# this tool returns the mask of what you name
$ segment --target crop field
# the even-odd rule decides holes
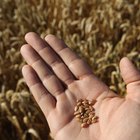
[[[131,59],[138,69],[140,69],[140,0],[0,0],[0,140],[51,140],[51,134],[46,120],[25,83],[21,73],[21,68],[25,63],[19,51],[21,46],[25,43],[24,36],[27,32],[33,31],[39,33],[43,39],[48,34],[53,34],[63,39],[69,47],[89,63],[92,68],[94,73],[101,79],[114,91],[121,96],[125,96],[125,85],[121,77],[119,67],[119,62],[122,57],[126,56]]]

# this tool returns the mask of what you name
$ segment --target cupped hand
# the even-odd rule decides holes
[[[25,39],[28,43],[21,47],[21,53],[27,63],[22,70],[23,75],[27,84],[38,104],[42,110],[47,120],[50,127],[51,132],[55,140],[140,140],[140,132],[139,134],[140,126],[140,74],[139,72],[130,61],[128,58],[123,58],[120,63],[120,67],[122,76],[127,86],[126,90],[127,94],[125,98],[120,97],[114,93],[101,81],[93,74],[91,68],[69,48],[65,45],[63,41],[52,35],[47,35],[45,40],[41,39],[36,33],[31,32],[26,34]],[[75,119],[74,115],[74,108],[76,104],[77,99],[86,99],[90,100],[94,99],[97,101],[94,106],[96,114],[99,118],[98,122],[93,124],[86,128],[81,128],[80,123]]]

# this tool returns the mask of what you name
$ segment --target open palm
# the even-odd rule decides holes
[[[110,90],[107,86],[94,75],[88,65],[81,59],[69,48],[65,45],[63,41],[59,39],[52,35],[48,35],[44,40],[40,38],[37,34],[33,33],[28,33],[25,37],[28,44],[23,45],[21,48],[21,53],[28,64],[23,67],[22,71],[25,79],[32,93],[43,112],[47,120],[51,130],[54,139],[59,140],[140,140],[140,133],[139,135],[140,124],[140,74],[133,65],[127,58],[123,58],[120,63],[120,66],[123,78],[127,85],[127,95],[125,98],[121,98]],[[97,101],[94,106],[96,114],[99,118],[98,122],[89,126],[88,128],[81,128],[80,124],[74,117],[74,107],[76,104],[76,100],[81,98],[90,100],[95,99]]]

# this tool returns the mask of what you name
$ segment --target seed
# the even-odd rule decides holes
[[[83,128],[85,128],[89,126],[87,123],[82,123],[81,126]]]
[[[88,103],[89,105],[93,105],[92,101],[89,101]]]
[[[87,122],[88,120],[88,118],[84,118],[83,121],[83,122]]]
[[[88,114],[92,111],[88,110],[84,113]]]
[[[85,104],[84,105],[85,108],[89,108],[89,106],[87,103]]]
[[[85,106],[82,104],[79,106],[84,109],[85,109]]]
[[[81,118],[79,118],[79,122],[83,123],[83,119]]]
[[[87,124],[91,124],[92,122],[92,120],[88,119]]]
[[[94,112],[90,112],[89,115],[94,115],[96,113]]]
[[[89,110],[89,108],[85,108],[85,110]]]
[[[88,100],[85,99],[82,103],[84,104],[88,104]]]
[[[84,112],[79,113],[82,115],[80,116],[84,115]]]
[[[75,114],[73,115],[76,115],[81,114],[77,111],[73,113]]]
[[[84,112],[84,108],[80,106],[79,109],[80,114],[81,113]]]
[[[93,118],[95,115],[95,113],[91,115],[89,115],[89,119]]]
[[[93,111],[94,111],[94,108],[91,106],[89,106],[90,110]]]
[[[98,121],[95,119],[91,121],[93,122],[91,123],[96,123]]]
[[[78,114],[77,113],[76,118],[81,118],[81,116],[82,115]]]
[[[81,102],[84,100],[80,99],[76,101],[78,102],[76,103]]]
[[[85,113],[84,116],[84,117],[88,117],[89,115]]]
[[[95,104],[96,102],[96,100],[94,98],[92,101],[92,104]]]
[[[97,101],[93,99],[93,100],[88,102],[90,106],[91,105],[94,105],[96,102]]]
[[[77,105],[74,109],[74,111],[78,111],[79,107]]]
[[[98,117],[96,116],[95,115],[92,119],[92,123],[96,123],[98,121]]]
[[[82,103],[80,102],[78,102],[77,104],[78,108]]]

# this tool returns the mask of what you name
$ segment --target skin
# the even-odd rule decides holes
[[[129,59],[125,57],[121,59],[120,66],[121,74],[126,84],[126,95],[123,99],[114,93],[101,81],[93,74],[91,68],[71,50],[65,45],[63,41],[52,35],[47,35],[44,40],[39,37],[36,33],[30,32],[25,35],[25,39],[27,43],[21,47],[21,53],[27,63],[28,64],[23,67],[22,71],[24,78],[36,101],[42,110],[47,120],[51,130],[52,135],[55,140],[140,140],[140,132],[139,134],[140,126],[140,72],[137,70]],[[80,124],[74,117],[74,108],[76,104],[76,100],[81,98],[90,100],[94,99],[98,100],[97,101],[94,106],[96,113],[99,118],[98,122],[89,126],[88,128],[81,128]]]

